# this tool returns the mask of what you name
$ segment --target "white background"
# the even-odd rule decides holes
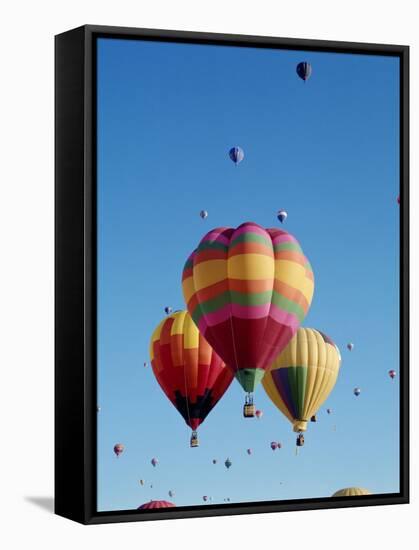
[[[1,7],[0,88],[0,430],[1,435],[0,470],[0,534],[3,548],[67,549],[164,547],[186,550],[190,548],[283,548],[340,549],[371,546],[383,549],[417,543],[417,524],[419,520],[418,473],[415,469],[418,457],[417,422],[419,407],[412,399],[412,440],[411,505],[200,519],[84,527],[52,514],[53,476],[53,87],[53,35],[85,23],[292,37],[407,44],[411,45],[411,157],[411,212],[417,203],[416,174],[418,77],[417,73],[418,21],[414,0],[352,0],[345,3],[335,0],[208,0],[155,0],[150,2],[122,0],[25,1],[11,0]],[[417,304],[418,255],[415,247],[418,222],[412,217],[412,337],[417,326]],[[413,340],[411,364],[413,397],[418,397],[416,366],[417,346]]]

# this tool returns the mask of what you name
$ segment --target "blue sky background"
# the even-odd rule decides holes
[[[169,499],[180,505],[203,504],[202,495],[212,496],[214,504],[228,497],[235,502],[325,497],[346,486],[365,486],[375,493],[399,491],[399,382],[389,380],[388,369],[395,368],[399,374],[399,275],[399,208],[396,201],[399,185],[399,65],[398,58],[107,39],[98,39],[98,405],[98,510],[132,509],[151,499]],[[312,306],[303,325],[323,330],[339,345],[343,360],[336,388],[318,414],[318,424],[309,424],[305,447],[295,455],[295,436],[290,425],[259,387],[255,394],[255,404],[265,412],[261,421],[242,418],[243,392],[236,380],[200,428],[200,448],[189,449],[190,430],[160,389],[150,367],[145,368],[150,335],[164,315],[164,306],[184,309],[180,279],[184,261],[206,232],[216,226],[236,226],[245,221],[254,221],[265,227],[279,226],[275,212],[286,208],[289,217],[283,227],[296,236],[314,269],[316,286]],[[304,59],[313,65],[313,75],[306,84],[296,76],[295,66]],[[244,148],[245,160],[237,167],[228,159],[228,150],[237,144]],[[117,460],[112,449],[116,442],[125,444],[125,453]],[[268,447],[272,440],[282,441],[283,449],[274,452]],[[357,398],[352,394],[354,386],[361,386],[362,394]],[[227,456],[234,462],[229,471],[223,466]],[[202,208],[210,214],[204,222],[198,215]],[[156,456],[160,464],[154,469],[149,460]],[[356,345],[352,353],[345,348],[350,340]]]

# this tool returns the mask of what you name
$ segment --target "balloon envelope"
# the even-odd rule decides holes
[[[244,159],[244,152],[240,147],[236,146],[230,149],[229,154],[230,159],[237,165],[239,163]]]
[[[389,373],[390,378],[393,379],[396,377],[396,371],[394,370],[390,370]]]
[[[296,68],[297,75],[303,80],[306,81],[311,76],[312,72],[312,67],[309,62],[304,61],[299,63]]]
[[[342,497],[355,496],[359,496],[370,495],[371,493],[367,489],[358,487],[348,487],[350,488],[345,488],[338,491],[333,494],[332,497]]]
[[[152,336],[150,346],[150,355],[153,372],[161,388],[192,430],[196,430],[223,395],[233,380],[234,375],[214,351],[199,331],[189,314],[185,311],[180,311],[172,314],[161,322],[155,330]]]
[[[361,389],[357,387],[358,388],[355,388],[353,392],[355,396],[359,396],[361,393]]]
[[[335,384],[340,368],[341,358],[339,350],[330,338],[318,330],[306,328],[299,328],[296,334],[282,353],[277,356],[270,369],[262,380],[263,387],[272,401],[277,407],[292,423],[295,432],[306,431],[307,423],[325,401]]]
[[[275,358],[285,347],[295,333],[310,307],[314,289],[313,273],[310,264],[293,236],[285,231],[277,229],[265,229],[255,223],[247,222],[236,228],[216,228],[205,235],[194,252],[190,256],[185,265],[182,279],[183,291],[188,310],[201,333],[233,372],[245,391],[252,393]]]
[[[201,210],[200,215],[200,216],[202,219],[206,219],[208,216],[208,212],[204,210]]]
[[[255,415],[259,420],[263,415],[263,411],[261,410],[256,410]]]
[[[232,463],[230,459],[228,457],[225,462],[225,465],[228,470],[231,467]]]
[[[114,453],[115,453],[117,457],[121,455],[123,453],[124,449],[124,445],[120,443],[114,445]]]
[[[277,216],[278,220],[282,223],[286,220],[288,215],[286,211],[284,210],[280,210],[279,212],[278,210]]]
[[[164,508],[168,508],[175,507],[175,504],[172,503],[164,500],[152,500],[138,507],[138,509],[149,509]]]

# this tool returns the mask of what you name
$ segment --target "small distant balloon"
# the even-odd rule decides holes
[[[173,497],[175,493],[174,492],[173,490],[169,490],[168,493],[170,497]]]
[[[244,159],[244,152],[240,147],[236,146],[230,149],[229,154],[230,159],[237,165]]]
[[[151,461],[151,465],[152,463],[153,467],[156,467],[157,463],[158,465],[158,460],[156,458],[152,458]]]
[[[355,396],[359,396],[361,393],[361,389],[358,387],[356,387],[353,392]]]
[[[390,378],[393,379],[396,377],[396,371],[394,370],[390,370],[388,374],[389,374]]]
[[[205,210],[201,210],[200,212],[200,216],[202,219],[206,219],[208,216],[208,212]]]
[[[256,410],[255,415],[258,419],[262,418],[263,414],[263,411],[261,410]]]
[[[165,312],[168,316],[173,311],[172,307],[168,306],[167,305],[164,309]]]
[[[284,210],[279,210],[277,213],[277,217],[280,222],[283,223],[286,221],[288,215],[286,211]]]
[[[213,459],[212,462],[213,464],[217,464],[217,459]]]
[[[277,449],[281,449],[282,448],[282,444],[279,442],[277,442]]]
[[[312,67],[309,62],[304,61],[299,63],[298,64],[296,68],[297,75],[304,81],[307,81],[310,77],[312,73]]]
[[[118,444],[115,444],[113,449],[116,456],[117,457],[118,457],[123,453],[124,449],[124,445],[120,443],[116,443]]]
[[[271,449],[274,451],[278,448],[278,443],[274,441],[273,440],[270,444]]]
[[[252,449],[250,448],[247,449],[247,454],[250,455],[252,454]]]
[[[350,341],[347,345],[347,349],[350,351],[352,351],[354,348],[354,344],[351,342]]]
[[[207,502],[208,500],[208,496],[204,495],[202,498],[204,502]]]
[[[228,470],[232,465],[232,463],[230,459],[228,457],[225,462],[225,465]]]
[[[141,479],[140,478],[139,483],[142,487],[143,486],[145,482],[143,481],[145,480]]]
[[[329,414],[329,416],[332,412],[332,409],[328,408],[327,410],[327,414]]]
[[[147,362],[143,362],[145,363],[143,365],[145,369],[147,366]]]

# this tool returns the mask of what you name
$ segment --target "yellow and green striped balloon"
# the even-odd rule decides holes
[[[317,330],[308,328],[300,328],[287,346],[275,359],[270,369],[265,375],[262,381],[263,387],[272,401],[277,407],[291,422],[295,432],[301,432],[306,430],[308,422],[328,397],[336,382],[339,371],[341,360],[339,349],[328,336]]]

